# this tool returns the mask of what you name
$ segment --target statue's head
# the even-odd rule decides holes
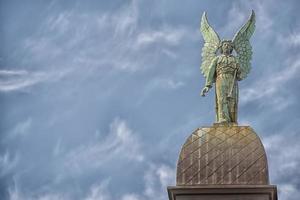
[[[233,46],[233,42],[230,40],[223,40],[221,43],[221,45],[220,50],[221,54],[225,54],[229,55],[232,54],[234,45]]]

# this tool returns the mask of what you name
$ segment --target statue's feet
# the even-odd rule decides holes
[[[216,123],[224,124],[222,123],[227,123],[229,122],[225,119],[221,119]]]
[[[237,122],[234,122],[228,121],[224,119],[222,120],[217,121],[219,122],[214,123],[214,125],[219,126],[237,126],[238,125]]]

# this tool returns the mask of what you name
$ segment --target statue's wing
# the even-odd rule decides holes
[[[255,29],[255,14],[253,10],[252,11],[251,15],[247,22],[235,35],[233,39],[233,41],[234,47],[237,53],[237,57],[240,65],[241,73],[240,78],[243,79],[247,77],[247,75],[250,71],[251,67],[251,63],[250,63],[252,56],[252,48],[249,40],[253,33]]]
[[[212,61],[216,56],[216,53],[219,47],[220,43],[220,39],[218,35],[209,24],[206,15],[205,11],[202,16],[201,25],[200,29],[202,33],[204,40],[204,46],[202,49],[202,61],[201,70],[204,76],[207,77],[208,75],[209,67]]]

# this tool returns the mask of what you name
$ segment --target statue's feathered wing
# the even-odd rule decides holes
[[[205,11],[202,16],[201,25],[200,29],[202,33],[204,40],[204,46],[202,49],[202,59],[201,70],[204,76],[207,77],[208,75],[209,67],[212,61],[216,56],[216,53],[220,45],[220,39],[218,35],[209,24],[206,15]]]
[[[237,57],[239,62],[241,71],[240,78],[243,79],[247,77],[247,75],[250,71],[251,67],[251,63],[250,63],[252,56],[252,48],[249,40],[253,33],[255,29],[255,14],[253,10],[250,17],[246,24],[236,33],[233,39],[234,48],[237,53]]]

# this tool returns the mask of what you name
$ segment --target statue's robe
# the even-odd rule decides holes
[[[237,80],[239,80],[239,76],[240,74],[238,60],[232,55],[226,55],[222,55],[218,56],[214,59],[209,67],[208,75],[206,81],[206,86],[211,88],[215,81],[216,103],[216,120],[218,123],[227,122],[237,123],[237,116],[238,94],[238,85]],[[232,92],[230,91],[232,87]]]

